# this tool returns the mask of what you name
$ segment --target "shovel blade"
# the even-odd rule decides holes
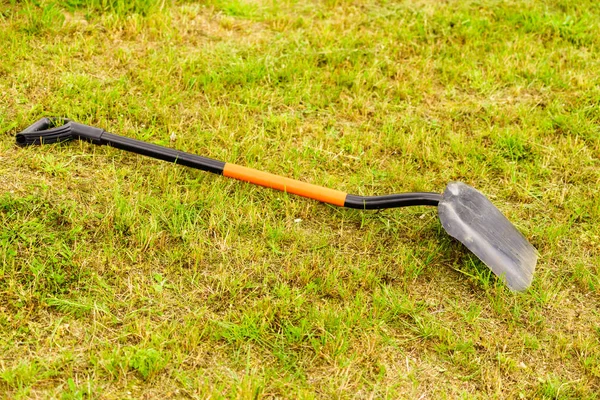
[[[438,213],[442,225],[448,234],[462,243],[491,269],[493,273],[503,279],[510,289],[516,291],[524,291],[530,286],[538,257],[538,252],[504,215],[482,194],[475,189],[461,182],[453,182],[448,185],[438,206]]]

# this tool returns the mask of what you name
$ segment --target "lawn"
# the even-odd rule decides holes
[[[600,3],[594,0],[518,1],[268,1],[216,0],[207,2],[139,0],[0,1],[0,398],[118,399],[137,398],[337,398],[404,398],[411,399],[498,398],[599,399],[600,381]],[[474,256],[442,230],[434,207],[419,207],[380,211],[348,210],[106,147],[79,142],[24,148],[15,146],[15,134],[42,116],[63,116],[119,134],[361,195],[373,195],[412,191],[442,191],[449,181],[461,180],[485,193],[541,253],[531,289],[513,294]]]

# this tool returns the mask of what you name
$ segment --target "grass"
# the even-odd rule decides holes
[[[93,0],[42,1],[0,2],[0,379],[0,394],[5,398],[500,398],[597,399],[600,392],[600,191],[600,25],[600,8],[595,1],[537,1],[419,2],[347,1],[284,2],[220,0],[201,2]],[[345,210],[107,148],[78,143],[32,148],[16,148],[14,134],[42,116],[64,116],[117,133],[367,196],[406,191],[441,191],[448,181],[461,180],[485,192],[541,252],[532,289],[523,294],[512,294],[472,255],[442,232],[434,209],[418,208],[372,212]]]

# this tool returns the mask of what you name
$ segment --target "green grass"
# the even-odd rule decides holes
[[[600,6],[594,1],[536,1],[418,2],[356,1],[284,2],[219,0],[202,2],[100,0],[40,1],[0,2],[0,396],[7,398],[432,398],[499,398],[598,399],[600,386]],[[512,294],[472,255],[442,231],[433,208],[418,208],[369,212],[342,209],[112,149],[77,143],[18,149],[13,135],[42,116],[64,116],[120,134],[366,196],[407,191],[442,191],[448,181],[461,180],[484,192],[541,252],[532,288],[524,294]]]

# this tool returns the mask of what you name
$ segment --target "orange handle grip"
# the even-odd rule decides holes
[[[344,192],[319,186],[280,176],[250,168],[236,165],[230,163],[226,163],[223,170],[223,175],[229,177],[285,192],[294,194],[338,206],[344,206],[347,194]]]

